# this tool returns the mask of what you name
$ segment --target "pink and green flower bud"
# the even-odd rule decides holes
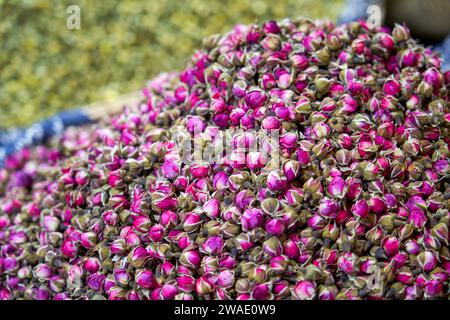
[[[412,284],[414,280],[414,276],[408,268],[406,268],[398,271],[396,276],[396,280],[406,285]]]
[[[63,255],[69,258],[73,258],[77,256],[78,250],[77,246],[75,245],[73,241],[64,241],[61,247],[61,251]]]
[[[427,218],[422,210],[415,208],[410,212],[410,214],[408,218],[408,222],[411,223],[414,228],[419,230],[423,229],[425,225],[427,222]]]
[[[198,252],[193,250],[189,250],[182,252],[181,257],[180,255],[179,262],[183,265],[192,268],[197,268],[200,264],[200,256]]]
[[[224,270],[219,273],[217,277],[217,284],[219,287],[227,289],[232,287],[234,285],[235,281],[235,277],[233,271],[228,270]]]
[[[189,212],[191,213],[187,213],[184,219],[183,224],[183,230],[189,233],[196,231],[199,227],[202,222],[201,219],[200,215],[194,212]]]
[[[258,284],[252,289],[251,293],[251,297],[255,300],[266,300],[270,298],[271,296],[271,285],[270,285],[267,283],[260,283],[262,284]]]
[[[378,214],[380,214],[384,212],[385,210],[385,204],[383,200],[381,198],[377,197],[371,197],[368,202],[371,212]]]
[[[435,89],[439,88],[442,86],[443,82],[443,78],[441,73],[435,68],[428,68],[422,75],[422,76],[425,82],[432,86]]]
[[[290,57],[290,61],[292,62],[293,67],[299,71],[305,70],[309,63],[308,59],[305,55],[299,54],[295,54]]]
[[[160,224],[156,224],[151,227],[147,235],[152,241],[157,243],[162,241],[164,234],[164,227],[161,225]]]
[[[39,264],[34,268],[34,272],[33,273],[40,281],[47,280],[49,279],[52,274],[52,269],[46,264]]]
[[[300,280],[302,281],[297,282],[292,290],[292,295],[298,300],[312,300],[315,298],[317,289],[315,283],[310,281],[304,280]]]
[[[428,272],[432,271],[436,266],[437,264],[437,260],[434,253],[431,251],[423,251],[417,256],[417,260],[420,267],[423,271]]]
[[[394,256],[398,251],[400,247],[400,240],[394,237],[389,237],[383,240],[383,248],[387,256]]]
[[[276,256],[271,259],[270,262],[270,270],[271,270],[277,273],[282,273],[287,269],[289,261],[289,259],[288,257],[284,255],[279,255],[281,256]]]
[[[262,247],[265,253],[272,257],[280,255],[282,253],[283,249],[282,245],[280,241],[277,237],[272,237],[264,241],[264,242]]]
[[[146,249],[142,246],[137,246],[132,250],[130,258],[130,262],[133,266],[137,268],[141,268],[147,261],[149,257],[149,255]]]
[[[54,216],[53,216],[48,215],[43,217],[43,223],[42,221],[43,226],[47,232],[50,232],[57,231],[60,224],[60,222],[58,218]]]
[[[339,207],[336,201],[325,197],[320,202],[318,209],[319,214],[326,218],[335,218],[337,214]]]
[[[114,278],[117,284],[121,285],[122,286],[127,286],[131,279],[130,280],[130,276],[128,273],[126,269],[118,268],[120,269],[115,269],[113,273],[114,273]]]
[[[103,221],[108,225],[114,226],[115,224],[116,226],[119,221],[119,216],[115,211],[111,210],[106,210],[102,215]]]
[[[321,300],[335,300],[338,292],[338,289],[334,286],[320,286],[318,292],[318,299]]]
[[[370,211],[370,207],[368,203],[365,200],[361,199],[363,200],[358,200],[352,207],[351,211],[353,215],[357,218],[361,218],[363,219],[367,217]]]
[[[135,282],[140,288],[145,289],[150,289],[154,287],[154,283],[155,281],[154,275],[152,271],[147,269],[140,269],[142,270],[137,270],[135,274]]]
[[[284,177],[285,176],[287,180],[287,181],[291,181],[295,179],[298,175],[300,170],[300,166],[298,161],[292,160],[288,160],[290,161],[285,162],[283,166]]]
[[[249,108],[253,109],[261,107],[265,105],[268,98],[265,92],[261,90],[254,90],[248,91],[244,99],[246,104]]]
[[[267,221],[265,225],[265,230],[270,234],[275,236],[279,236],[280,235],[284,232],[285,228],[283,221],[280,219],[271,219]]]
[[[89,273],[95,273],[100,269],[101,265],[100,261],[98,258],[92,257],[88,257],[84,262],[84,269]]]
[[[209,175],[210,171],[210,166],[208,163],[202,162],[196,162],[198,163],[193,163],[190,167],[190,172],[193,177],[198,179],[207,177]]]
[[[172,284],[165,284],[161,289],[161,296],[163,300],[173,300],[178,293],[179,293],[176,286]]]
[[[330,127],[325,123],[323,122],[318,122],[320,123],[316,123],[312,128],[312,133],[315,139],[320,140],[320,139],[328,137],[331,131]]]
[[[200,296],[204,296],[212,293],[214,289],[214,286],[212,282],[205,276],[202,276],[196,280],[195,285],[195,292]]]
[[[205,213],[208,217],[213,219],[218,217],[220,213],[220,204],[219,200],[215,198],[212,198],[209,200],[204,204],[203,205],[203,209]]]
[[[173,160],[166,160],[163,164],[161,168],[161,171],[164,177],[165,177],[168,179],[175,179],[179,174],[180,168],[178,164]]]
[[[224,243],[221,237],[217,236],[210,236],[205,242],[202,246],[202,251],[210,255],[217,255],[221,254],[223,249]]]
[[[291,239],[289,239],[285,241],[283,245],[283,253],[293,260],[297,260],[299,255],[300,255],[300,251],[299,247],[296,242]]]
[[[441,222],[441,223],[436,224],[432,229],[430,233],[440,241],[445,242],[443,243],[448,244],[448,240],[449,236],[448,228],[446,224]]]
[[[345,196],[346,190],[346,184],[344,180],[340,177],[338,176],[339,177],[332,178],[331,182],[328,184],[328,188],[327,190],[329,194],[333,197],[341,199]]]
[[[315,230],[320,230],[324,228],[328,222],[327,221],[327,220],[320,215],[318,214],[314,214],[308,221],[308,226]]]
[[[261,225],[263,221],[263,214],[261,210],[256,208],[252,208],[250,209],[246,209],[242,215],[240,220],[243,231],[248,231],[253,229]]]
[[[437,297],[442,294],[443,289],[443,285],[441,281],[434,279],[427,281],[424,287],[424,292],[425,298],[433,298]]]
[[[358,269],[358,256],[351,252],[345,252],[339,257],[338,261],[338,265],[339,269],[345,273],[350,274],[355,273]]]
[[[404,243],[404,248],[406,251],[408,253],[412,255],[418,255],[420,251],[420,247],[416,240],[410,239]]]
[[[97,243],[98,238],[96,234],[93,232],[84,232],[81,236],[80,242],[83,247],[89,249],[94,247]]]
[[[310,155],[308,151],[302,150],[300,148],[297,152],[297,158],[299,163],[302,167],[306,166],[310,164]]]
[[[179,276],[176,280],[177,284],[177,287],[183,292],[189,293],[195,290],[195,279],[193,276],[187,275],[181,275],[183,276]]]

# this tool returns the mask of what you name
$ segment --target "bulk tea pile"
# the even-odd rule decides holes
[[[239,25],[227,35],[209,37],[184,72],[159,76],[144,91],[145,99],[138,109],[128,108],[105,123],[66,132],[53,146],[24,150],[9,159],[0,174],[0,299],[401,299],[436,299],[449,297],[450,252],[448,247],[450,110],[448,92],[450,73],[441,73],[439,56],[412,40],[406,27],[399,24],[391,31],[383,27],[371,30],[363,21],[337,27],[327,21],[314,22],[303,18],[246,26]],[[193,140],[206,151],[228,130],[235,128],[244,129],[231,136],[231,146],[242,146],[222,155],[212,151],[218,161],[200,158],[198,149],[182,154],[184,142]],[[270,132],[254,150],[257,134]]]

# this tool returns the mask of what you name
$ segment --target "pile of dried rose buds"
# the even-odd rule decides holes
[[[238,25],[229,35],[206,38],[203,49],[195,54],[190,65],[182,72],[159,76],[144,89],[145,100],[135,108],[128,108],[104,122],[81,129],[71,129],[47,146],[22,151],[8,159],[0,174],[0,299],[324,299],[449,299],[450,266],[449,234],[450,182],[449,176],[450,114],[449,97],[450,73],[440,71],[440,59],[433,51],[414,42],[405,26],[371,29],[362,21],[336,27],[331,22],[300,19],[246,26]],[[232,135],[228,146],[241,146],[225,154],[214,147],[224,131],[241,128]],[[259,132],[272,132],[260,142],[262,148],[253,148]],[[214,159],[204,160],[203,150],[213,150]],[[192,152],[184,150],[194,141]]]

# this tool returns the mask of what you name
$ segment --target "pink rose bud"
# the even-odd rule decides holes
[[[346,252],[340,256],[338,260],[338,265],[339,269],[348,274],[350,273],[354,273],[357,269],[357,262],[358,258],[354,253],[350,252]]]
[[[111,225],[113,226],[117,224],[119,220],[119,216],[115,211],[111,210],[106,210],[102,215],[103,220],[107,225]]]
[[[327,224],[327,220],[320,215],[318,214],[314,214],[308,221],[308,226],[315,230],[319,230],[323,229],[326,225]]]
[[[283,245],[283,253],[287,255],[290,259],[295,260],[297,260],[298,256],[299,256],[300,252],[299,246],[293,240],[289,239],[285,241]]]
[[[326,218],[335,218],[337,214],[339,207],[335,200],[325,197],[320,202],[318,210],[319,214]]]
[[[358,218],[366,218],[368,215],[370,211],[370,208],[368,203],[364,200],[359,200],[353,205],[351,210],[354,216]]]
[[[190,167],[190,172],[194,178],[200,179],[208,176],[210,171],[210,166],[208,163],[200,162],[196,162],[198,163],[193,163]]]
[[[268,161],[266,156],[260,152],[254,151],[250,151],[246,156],[246,166],[251,170],[255,170],[263,168],[267,163],[267,161]]]
[[[195,287],[195,291],[199,296],[203,296],[209,294],[214,290],[214,286],[210,280],[205,276],[202,276],[196,280]]]
[[[252,208],[250,209],[246,209],[241,217],[241,222],[242,228],[244,231],[248,231],[260,226],[263,221],[263,214],[261,210],[256,208]]]
[[[178,223],[178,217],[177,213],[174,212],[169,210],[167,210],[162,213],[161,212],[160,219],[161,225],[166,228],[170,228],[175,227]]]
[[[408,270],[400,271],[402,270],[399,270],[396,276],[396,280],[406,285],[408,284],[412,284],[413,282],[414,277],[412,273]]]
[[[148,233],[148,237],[153,241],[155,242],[159,242],[162,241],[164,234],[164,228],[162,225],[158,224],[156,224],[151,227]]]
[[[44,227],[46,231],[50,232],[57,231],[57,230],[59,226],[60,222],[58,218],[54,216],[53,216],[48,215],[43,217],[43,227]]]
[[[177,283],[178,288],[182,291],[187,293],[192,292],[195,288],[195,278],[189,275],[181,275],[183,276],[179,276],[176,281]]]
[[[405,242],[404,247],[407,253],[414,255],[418,255],[419,251],[420,253],[420,247],[416,240],[410,239]]]
[[[189,250],[187,251],[183,251],[179,259],[179,261],[182,265],[193,268],[197,268],[200,264],[200,257],[199,253],[193,250]]]
[[[165,284],[161,289],[161,297],[165,300],[173,300],[178,293],[178,291],[175,285],[171,284]]]
[[[114,273],[114,278],[116,282],[117,283],[123,286],[126,286],[130,281],[130,276],[127,271],[126,269],[120,268],[119,269],[115,269],[113,273]]]
[[[298,161],[301,166],[305,166],[309,164],[310,162],[310,156],[308,151],[302,150],[298,150],[297,153],[297,157]]]
[[[309,62],[307,57],[305,55],[299,54],[295,54],[290,57],[292,64],[296,69],[300,71],[304,70],[308,66]]]
[[[253,109],[261,107],[265,105],[268,98],[263,90],[253,90],[246,93],[245,102],[247,106]]]
[[[37,278],[41,280],[41,281],[49,279],[52,274],[52,271],[50,267],[46,264],[42,264],[44,263],[37,265],[34,269],[34,274]]]
[[[436,258],[433,252],[431,251],[423,251],[417,256],[417,260],[419,265],[423,271],[428,272],[432,271],[436,266],[437,262]]]
[[[383,86],[383,93],[387,95],[396,96],[401,92],[401,88],[400,84],[397,80],[393,79],[386,80]]]
[[[76,257],[78,250],[75,244],[71,241],[64,241],[61,247],[61,251],[65,257],[72,258]]]
[[[400,246],[400,240],[394,237],[389,237],[385,239],[383,243],[383,248],[387,256],[391,256],[395,255],[398,251]]]
[[[334,177],[328,185],[328,189],[327,190],[330,195],[337,198],[341,199],[345,196],[346,186],[345,181],[340,177]]]
[[[234,274],[232,271],[228,270],[224,270],[219,273],[217,277],[217,285],[223,288],[227,289],[232,287],[235,281]]]
[[[283,221],[279,219],[270,219],[265,225],[265,229],[268,233],[272,235],[277,236],[281,235],[284,231],[285,227]]]
[[[269,285],[265,283],[261,283],[263,284],[257,284],[253,289],[251,293],[252,298],[255,300],[268,300],[271,295],[271,287],[269,287]]]
[[[433,279],[428,281],[427,281],[424,288],[425,297],[427,298],[431,298],[439,296],[442,292],[443,290],[443,286],[441,282],[441,281]]]
[[[205,130],[207,124],[203,118],[199,116],[188,116],[186,126],[189,132],[193,133],[197,133],[202,132]]]
[[[294,160],[289,160],[283,165],[283,169],[284,175],[287,179],[288,181],[292,181],[293,180],[298,176],[300,167],[299,162]]]
[[[281,121],[277,119],[278,118],[272,116],[268,116],[267,118],[266,116],[262,122],[262,128],[266,130],[276,130],[280,129],[281,125]]]
[[[383,213],[385,209],[385,205],[383,200],[381,198],[377,197],[371,197],[369,200],[369,206],[371,211],[378,214]]]
[[[84,262],[84,267],[87,272],[91,273],[95,273],[100,269],[101,265],[101,264],[98,258],[92,257],[88,257]]]
[[[133,221],[133,225],[136,230],[143,233],[148,232],[152,224],[150,219],[146,216],[137,216]]]
[[[314,137],[319,140],[323,138],[325,138],[330,134],[331,130],[329,126],[325,123],[323,122],[319,122],[312,127],[312,132]]]
[[[326,264],[329,265],[334,265],[337,263],[338,257],[338,251],[333,249],[325,249],[323,253],[323,258]]]
[[[410,213],[408,220],[409,223],[413,223],[412,224],[415,229],[420,229],[424,228],[425,224],[426,224],[427,220],[425,213],[421,210],[416,208],[414,208]]]
[[[441,73],[435,68],[428,68],[422,75],[424,81],[432,86],[436,89],[441,87],[443,82],[443,77]]]
[[[223,248],[224,243],[222,239],[218,236],[210,236],[205,242],[202,246],[203,251],[208,254],[211,255],[217,255],[221,253]]]
[[[218,172],[214,175],[212,180],[213,182],[213,186],[215,190],[219,190],[224,188],[227,186],[228,182],[228,177],[226,173],[222,171]]]
[[[298,300],[313,300],[316,295],[316,287],[315,283],[305,280],[303,280],[296,283],[292,291],[293,296]]]
[[[164,177],[165,177],[168,179],[173,179],[177,177],[179,173],[180,169],[178,164],[173,160],[166,160],[163,164],[161,168],[161,171]]]

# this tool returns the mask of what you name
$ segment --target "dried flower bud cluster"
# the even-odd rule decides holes
[[[371,30],[362,21],[336,27],[331,22],[300,19],[238,27],[225,36],[211,36],[183,72],[159,76],[144,91],[145,100],[135,109],[127,108],[108,122],[81,129],[70,129],[54,144],[20,152],[8,159],[0,174],[0,299],[324,299],[436,299],[449,297],[450,258],[448,229],[450,224],[449,146],[450,142],[449,72],[441,72],[439,56],[412,40],[405,25]],[[193,140],[206,151],[223,132],[234,127],[245,130],[232,138],[245,149],[225,155],[222,162],[197,161],[195,149],[190,159],[181,159],[182,142]],[[262,152],[250,150],[255,141],[252,131],[277,131],[280,143],[277,150],[270,139],[263,141],[263,150],[279,152],[280,163],[273,162]]]

